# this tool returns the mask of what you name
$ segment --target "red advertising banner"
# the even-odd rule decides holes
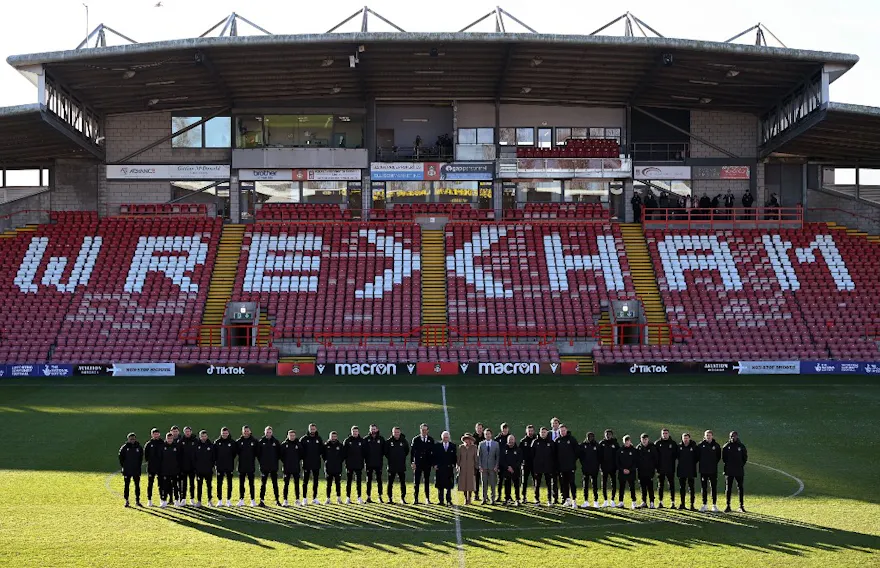
[[[459,375],[458,364],[454,362],[445,362],[433,363],[423,362],[421,363],[417,363],[417,373],[419,376],[428,375],[442,376]]]
[[[424,175],[423,179],[426,181],[435,181],[441,179],[441,163],[431,162],[425,162],[423,166],[424,168]]]
[[[276,370],[278,376],[312,376],[316,374],[315,364],[308,362],[303,362],[299,363],[278,363]]]
[[[720,179],[725,180],[746,180],[750,179],[750,166],[721,166]]]
[[[561,367],[560,371],[562,375],[574,375],[579,374],[580,371],[578,363],[575,361],[563,361],[560,363]]]

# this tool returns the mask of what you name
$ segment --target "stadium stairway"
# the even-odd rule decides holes
[[[595,374],[595,366],[593,357],[589,355],[575,355],[571,356],[560,356],[561,361],[573,361],[578,363],[578,375],[591,375]]]
[[[245,226],[228,224],[223,227],[218,248],[218,252],[210,284],[202,324],[208,326],[218,326],[222,325],[228,301],[232,296],[244,234]],[[207,339],[202,339],[202,346],[221,346],[221,334],[215,333]]]
[[[9,239],[15,238],[19,235],[26,233],[31,233],[36,231],[39,225],[31,224],[23,227],[18,228],[6,231],[0,234],[0,239],[4,238]]]
[[[858,236],[866,238],[867,241],[876,244],[880,244],[880,236],[876,235],[870,235],[866,232],[855,229],[851,229],[845,226],[832,222],[827,222],[828,229],[837,230],[843,230],[848,234],[854,236]]]
[[[266,308],[260,308],[259,327],[257,335],[257,345],[261,347],[269,347],[272,337],[272,326],[275,324],[271,320]]]
[[[422,325],[443,327],[447,326],[447,294],[445,248],[445,230],[422,230],[421,264],[422,308]],[[422,340],[426,345],[439,346],[446,345],[447,339],[445,331],[438,335],[428,330],[422,330]]]
[[[647,324],[667,324],[664,306],[660,294],[655,273],[641,224],[635,223],[621,223],[620,225],[633,282],[637,295],[641,299]],[[661,327],[649,329],[648,342],[651,345],[671,344],[668,330],[664,331]]]

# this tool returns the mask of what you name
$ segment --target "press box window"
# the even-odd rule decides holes
[[[172,138],[172,148],[231,148],[231,117],[216,117]],[[172,117],[172,133],[197,124],[203,117],[191,116]]]

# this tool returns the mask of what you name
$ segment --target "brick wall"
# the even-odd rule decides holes
[[[880,206],[856,198],[821,190],[809,189],[807,195],[807,208],[806,216],[808,221],[815,222],[825,222],[832,221],[850,228],[857,229],[873,234],[880,234]],[[841,211],[819,210],[819,209],[835,209]]]
[[[742,158],[752,158],[757,156],[758,120],[755,116],[748,114],[699,111],[691,111],[691,134],[708,141]],[[690,154],[692,158],[725,158],[725,155],[692,137],[690,143]]]
[[[93,211],[97,209],[99,200],[99,177],[103,177],[104,169],[97,161],[80,159],[55,160],[54,169],[54,186],[52,194],[52,209],[58,211]]]

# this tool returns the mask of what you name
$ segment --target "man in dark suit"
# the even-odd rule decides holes
[[[435,441],[428,433],[428,426],[423,423],[420,426],[420,434],[412,439],[410,456],[411,466],[414,472],[415,483],[414,500],[414,504],[419,504],[419,489],[422,479],[424,479],[424,491],[426,504],[430,504],[429,488],[433,454],[435,450]]]
[[[452,506],[451,491],[454,485],[454,473],[457,461],[457,451],[456,447],[450,440],[450,434],[447,430],[441,433],[441,441],[436,444],[434,454],[432,461],[435,472],[435,485],[438,491],[438,501],[440,505],[445,505]]]

